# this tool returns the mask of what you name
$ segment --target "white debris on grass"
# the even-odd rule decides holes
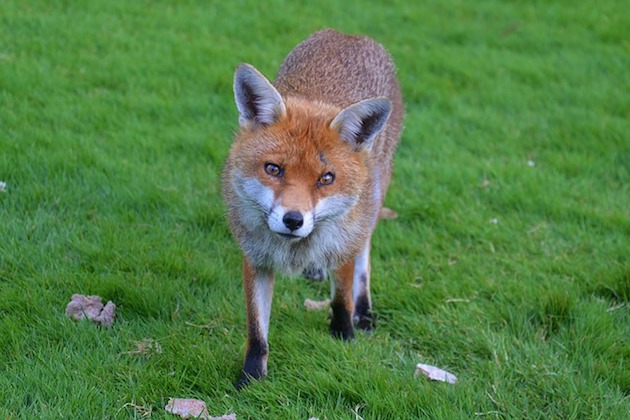
[[[194,418],[208,420],[236,420],[236,414],[232,413],[217,417],[209,415],[205,402],[200,400],[194,399],[169,398],[169,402],[165,407],[165,411],[172,414],[180,416],[182,418]]]
[[[3,181],[0,181],[0,192],[5,193],[7,190],[7,183]]]
[[[395,211],[391,209],[386,207],[382,207],[379,213],[379,218],[383,220],[391,220],[395,219],[399,216],[398,215]]]
[[[315,301],[307,298],[304,302],[304,305],[307,310],[321,310],[325,309],[329,306],[330,302],[330,299],[326,299],[322,301]]]
[[[421,374],[426,377],[432,380],[446,382],[454,385],[457,381],[457,377],[451,373],[436,367],[429,365],[418,363],[415,370],[414,378]]]
[[[499,219],[497,218],[493,218],[488,221],[492,224],[497,224],[499,223]]]
[[[535,162],[533,160],[529,160],[528,159],[527,164],[529,167],[533,167],[535,166]]]

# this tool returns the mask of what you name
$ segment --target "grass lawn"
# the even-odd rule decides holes
[[[576,2],[556,1],[315,1],[304,3],[279,1],[37,1],[5,0],[0,3],[0,180],[7,184],[0,196],[0,418],[162,418],[169,397],[203,398],[212,414],[236,413],[239,418],[628,418],[630,411],[630,16],[623,1]],[[238,122],[231,89],[234,67],[245,60],[272,78],[291,47],[323,26],[370,35],[386,46],[396,61],[406,105],[406,121],[387,202],[400,218],[382,222],[374,235],[372,269],[377,331],[348,344],[329,338],[326,313],[305,311],[304,298],[326,299],[330,285],[287,278],[277,280],[271,321],[269,378],[238,393],[231,386],[241,370],[245,338],[240,251],[229,234],[220,195],[221,169]],[[110,330],[68,320],[63,313],[72,293],[97,294],[118,304],[118,318]],[[436,364],[460,377],[456,386],[414,377],[415,364]],[[154,339],[162,350],[135,354],[137,341]]]

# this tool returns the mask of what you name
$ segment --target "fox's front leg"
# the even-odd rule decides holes
[[[372,312],[372,307],[370,289],[370,241],[368,240],[360,254],[354,260],[353,298],[355,306],[354,310],[353,321],[354,325],[358,328],[367,331],[372,331],[375,326],[374,316]]]
[[[269,348],[268,343],[268,332],[274,283],[273,272],[253,268],[245,256],[243,262],[243,282],[246,301],[247,335],[247,344],[244,364],[240,380],[235,384],[236,388],[240,388],[247,384],[250,380],[264,378],[267,373],[267,364]]]
[[[332,290],[333,294],[331,304],[331,317],[330,330],[332,335],[337,338],[342,338],[345,340],[350,340],[354,338],[353,318],[354,305],[353,290],[354,260],[351,260],[336,269],[333,278]]]

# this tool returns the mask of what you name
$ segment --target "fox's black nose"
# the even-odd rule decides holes
[[[293,231],[298,229],[303,226],[304,221],[303,217],[301,213],[296,211],[288,211],[283,217],[283,222],[287,228]]]

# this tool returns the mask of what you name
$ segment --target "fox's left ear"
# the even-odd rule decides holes
[[[239,124],[243,126],[251,123],[256,124],[268,125],[277,121],[286,114],[286,108],[282,97],[272,84],[255,68],[248,64],[242,64],[237,67],[234,78],[234,93],[236,105],[239,112]]]
[[[391,113],[391,104],[389,100],[385,98],[377,98],[364,100],[349,106],[342,110],[331,122],[330,127],[338,131],[342,139],[353,145],[358,150],[369,148],[374,140],[384,127]]]

